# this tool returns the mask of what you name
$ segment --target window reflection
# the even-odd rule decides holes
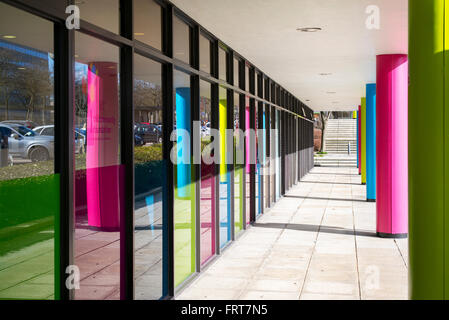
[[[211,66],[210,62],[211,50],[211,44],[210,40],[205,37],[204,35],[200,34],[200,39],[199,43],[200,47],[200,70],[209,73],[211,73]]]
[[[83,34],[76,32],[75,39],[75,130],[79,140],[75,158],[75,221],[74,244],[75,252],[74,263],[80,268],[80,289],[75,291],[75,299],[120,299],[120,213],[123,208],[123,168],[119,162],[120,138],[119,87],[119,51],[117,47]]]
[[[240,96],[236,93],[234,93],[233,127],[234,129],[234,212],[235,234],[236,234],[243,229],[243,189],[244,159],[244,134],[241,127],[240,122],[240,104],[239,100]]]
[[[226,81],[227,79],[226,74],[227,74],[226,70],[227,64],[227,54],[225,50],[223,48],[219,47],[219,79]]]
[[[188,64],[190,63],[190,27],[179,18],[175,15],[173,18],[173,57],[182,61]]]
[[[135,174],[135,185],[134,240],[135,253],[134,254],[135,298],[139,300],[159,299],[163,294],[163,239],[162,235],[163,229],[163,208],[162,204],[165,191],[165,171],[166,165],[162,155],[162,109],[161,64],[135,54],[134,59],[134,115],[135,123],[134,130],[135,146],[134,150]]]
[[[228,126],[228,118],[227,114],[228,110],[227,95],[227,90],[220,86],[219,91],[219,119],[220,141],[219,189],[219,203],[220,247],[223,247],[227,242],[231,240],[231,199],[230,186],[231,178],[227,166],[227,158],[226,152],[227,144],[232,142],[227,141],[226,133],[226,129]]]
[[[162,50],[162,8],[156,3],[152,0],[134,0],[133,8],[134,12],[134,35],[135,39],[151,46],[157,49]]]
[[[214,163],[209,161],[214,155],[214,151],[212,147],[211,122],[212,121],[211,108],[211,86],[208,82],[200,81],[200,110],[201,132],[201,149],[202,157],[200,174],[201,172],[200,211],[200,217],[201,237],[200,241],[201,253],[201,264],[205,264],[215,253],[215,169]]]
[[[233,85],[237,87],[240,87],[239,78],[239,60],[236,58],[234,58],[234,66],[233,64],[234,72],[234,81]]]
[[[174,223],[175,279],[175,286],[177,286],[189,277],[195,270],[195,183],[192,179],[192,167],[190,163],[190,151],[191,119],[190,76],[179,71],[174,71],[175,104],[173,129],[176,130],[176,140],[173,147],[174,163]]]
[[[53,24],[50,22],[4,4],[0,2],[0,27],[2,36],[0,40],[0,299],[51,299],[58,298],[55,294],[55,276],[54,267],[55,257],[59,257],[59,251],[54,246],[56,226],[55,222],[59,215],[59,175],[54,172],[54,135],[41,135],[36,128],[54,128],[54,66],[53,43]]]
[[[80,11],[81,19],[103,28],[114,33],[119,33],[119,17],[120,11],[119,4],[119,0],[83,0],[81,1],[76,1],[75,4],[79,7]]]

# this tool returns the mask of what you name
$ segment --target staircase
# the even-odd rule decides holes
[[[353,167],[357,166],[357,119],[329,119],[326,126],[324,140],[324,151],[328,153],[324,155],[316,154],[314,160],[316,166],[345,167]]]
[[[324,147],[324,151],[330,154],[341,154],[352,155],[357,156],[357,119],[329,119],[326,126],[324,141],[325,139]]]

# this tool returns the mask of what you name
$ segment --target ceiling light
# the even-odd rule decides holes
[[[325,93],[329,94],[335,94],[337,92],[329,91]]]
[[[16,69],[21,70],[25,70],[27,68],[23,67],[19,67]]]
[[[311,101],[307,99],[304,101],[309,102]]]
[[[297,31],[306,32],[315,32],[320,31],[323,29],[319,27],[300,27],[296,29]]]
[[[10,39],[14,39],[17,37],[13,35],[4,35],[3,38]]]
[[[332,73],[319,73],[320,76],[327,76],[332,75]]]

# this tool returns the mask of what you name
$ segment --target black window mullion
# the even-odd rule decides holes
[[[173,147],[173,143],[170,138],[173,126],[174,97],[173,96],[174,87],[173,82],[173,75],[174,69],[172,63],[166,63],[162,65],[162,83],[163,113],[163,124],[162,128],[163,140],[163,157],[165,165],[165,170],[166,178],[164,179],[163,198],[163,279],[163,294],[164,298],[169,299],[174,296],[174,196],[173,192],[174,188],[173,175],[174,166],[170,159],[170,154]],[[171,58],[173,57],[173,7],[170,3],[163,10],[163,50],[166,55]]]
[[[59,260],[55,262],[55,299],[64,300],[70,300],[74,298],[74,290],[69,290],[66,285],[66,269],[69,265],[73,265],[74,217],[74,160],[73,156],[74,152],[74,147],[73,143],[74,139],[73,127],[74,115],[74,68],[75,64],[74,57],[75,52],[74,45],[74,30],[68,30],[63,24],[54,23],[54,45],[55,55],[54,73],[55,79],[54,83],[55,97],[55,154],[54,158],[55,172],[60,178],[60,197],[59,220],[57,216],[57,222],[55,238],[55,244],[58,243],[59,251]]]
[[[200,212],[201,173],[201,160],[198,164],[193,161],[192,172],[193,181],[196,181],[195,188],[195,248],[196,246],[195,255],[195,268],[196,272],[201,272],[201,235]],[[191,117],[192,121],[191,126],[192,130],[191,139],[191,153],[194,159],[199,156],[200,158],[202,154],[193,154],[198,150],[195,150],[194,145],[196,143],[201,143],[201,139],[200,132],[195,132],[195,126],[193,126],[193,121],[200,121],[200,80],[199,75],[193,75],[190,77],[191,95]],[[196,25],[190,29],[191,37],[190,36],[191,59],[192,67],[199,70],[200,64],[200,58],[199,39],[200,33],[199,26]],[[194,141],[195,139],[200,141]],[[200,145],[199,152],[201,149]]]
[[[134,191],[134,123],[133,100],[133,47],[124,45],[120,49],[120,114],[121,124],[120,131],[121,139],[120,148],[121,164],[124,168],[124,202],[124,211],[121,211],[120,218],[120,272],[121,276],[120,291],[120,299],[125,300],[134,300]],[[122,36],[132,40],[133,37],[133,1],[120,0],[120,32]]]
[[[251,223],[255,222],[256,218],[256,207],[255,190],[256,192],[255,185],[255,156],[254,152],[256,148],[256,139],[254,139],[255,134],[250,134],[250,139],[250,174],[250,221]],[[249,117],[250,115],[250,129],[255,133],[255,99],[250,97]],[[249,73],[249,90],[251,94],[255,95],[255,83],[254,79],[255,75],[255,68],[250,68]]]

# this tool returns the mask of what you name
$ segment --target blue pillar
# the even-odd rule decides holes
[[[184,139],[189,138],[191,133],[190,120],[190,88],[176,88],[176,119],[177,139],[177,150],[178,162],[176,166],[177,172],[176,171],[177,179],[177,196],[180,198],[186,198],[190,197],[191,171],[191,167],[189,162],[185,162],[191,160],[189,152],[190,145],[190,141],[184,141]],[[188,152],[188,160],[184,153]],[[184,135],[188,132],[188,137]]]
[[[366,153],[367,187],[367,201],[372,202],[376,201],[376,84],[367,84],[366,87]]]

